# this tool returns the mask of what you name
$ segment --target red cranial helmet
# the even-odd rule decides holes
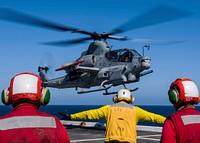
[[[179,78],[177,79],[173,82],[172,83],[170,86],[170,90],[168,92],[170,102],[173,104],[177,103],[178,101],[187,102],[191,102],[195,104],[197,104],[199,101],[199,93],[197,85],[190,79],[188,78]]]
[[[42,87],[42,82],[41,78],[37,75],[29,72],[24,72],[19,74],[18,74],[13,77],[10,82],[10,86],[9,88],[5,88],[2,92],[2,101],[5,105],[9,105],[13,103],[17,103],[15,102],[19,100],[22,101],[19,99],[28,99],[27,101],[23,100],[23,102],[28,102],[28,100],[32,102],[31,103],[39,105],[35,101],[39,101],[40,105],[45,105],[49,103],[50,99],[50,91],[46,88]]]
[[[41,98],[42,86],[42,81],[40,77],[39,76],[32,73],[26,72],[18,74],[11,79],[10,84],[9,92],[8,96],[9,100],[14,101],[25,98],[31,100],[36,101],[34,100],[39,100]]]

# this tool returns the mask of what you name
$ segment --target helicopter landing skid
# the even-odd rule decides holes
[[[100,89],[88,90],[83,90],[79,92],[76,93],[80,94],[87,93],[101,91],[105,90],[105,93],[102,94],[105,95],[117,94],[117,92],[108,92],[108,88],[109,89],[113,86],[115,85],[112,84],[106,87],[105,84],[107,81],[103,81],[105,82],[102,82],[101,87]],[[138,88],[130,89],[130,93],[131,92],[138,90],[140,88],[136,87]],[[124,87],[125,88],[126,88],[125,84]]]
[[[117,94],[117,92],[108,92],[107,89],[105,93],[102,94],[105,95]],[[138,88],[131,89],[130,92],[132,92],[138,90],[140,88],[136,87]]]
[[[80,94],[94,92],[101,91],[106,90],[104,91],[109,92],[107,90],[113,86],[112,84],[106,87],[105,84],[106,82],[107,84],[108,80],[106,80],[102,82],[100,88],[99,89],[89,90],[83,90],[79,92],[76,93]]]

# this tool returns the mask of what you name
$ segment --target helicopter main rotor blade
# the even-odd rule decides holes
[[[85,37],[87,38],[83,38],[71,40],[66,40],[51,42],[46,42],[41,44],[56,46],[65,46],[69,44],[73,44],[82,43],[85,41],[94,39],[91,37]]]
[[[113,34],[125,32],[127,31],[136,29],[157,24],[166,22],[182,18],[192,15],[192,13],[188,11],[182,9],[166,6],[162,5],[158,5],[151,9],[151,10],[146,12],[141,15],[137,16],[138,17],[133,18],[127,22],[115,29],[109,33],[107,34]]]
[[[59,31],[70,31],[75,33],[79,33],[88,35],[92,36],[96,33],[92,32],[86,31],[76,28],[69,27],[64,25],[53,22],[49,20],[47,20],[31,15],[12,9],[8,8],[2,8],[1,6],[0,11],[0,19],[7,21],[13,22],[20,23],[28,25],[40,27],[45,28],[51,29]]]
[[[123,40],[124,41],[129,39],[126,37],[114,36],[108,35],[108,37],[106,38],[117,40]]]
[[[138,43],[156,45],[170,45],[177,44],[185,42],[188,42],[185,40],[167,40],[153,39],[138,38],[132,38],[134,39],[129,39],[131,42]]]
[[[59,31],[76,31],[79,29],[69,27],[53,22],[39,18],[35,16],[29,15],[19,11],[13,9],[5,8],[0,8],[0,19],[7,21],[13,22],[20,23],[24,24],[29,25],[40,27],[47,28]]]
[[[127,22],[116,28],[110,32],[99,34],[96,32],[91,32],[79,29],[66,26],[47,20],[40,18],[27,14],[21,12],[13,9],[5,8],[0,8],[0,19],[12,22],[15,22],[29,25],[34,26],[60,31],[71,31],[71,32],[84,34],[90,36],[88,39],[88,37],[75,40],[51,42],[45,44],[51,45],[55,45],[74,44],[83,42],[86,40],[91,40],[91,39],[95,40],[99,40],[104,39],[104,40],[109,39],[124,40],[128,40],[127,38],[123,37],[111,36],[112,34],[116,34],[140,28],[157,24],[174,20],[178,19],[183,18],[192,14],[191,12],[185,11],[185,10],[167,6],[161,5],[157,5],[157,6],[150,10],[137,17],[133,18]]]
[[[75,33],[79,33],[84,34],[92,36],[91,37],[95,35],[96,37],[96,33],[94,32],[85,31],[81,29],[69,27],[64,25],[53,22],[52,21],[43,19],[35,16],[18,11],[13,9],[7,8],[0,7],[0,19],[7,21],[13,22],[20,23],[28,25],[40,27],[45,28],[51,29],[59,31],[70,31]]]

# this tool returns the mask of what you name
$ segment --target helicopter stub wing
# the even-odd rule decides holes
[[[83,71],[94,72],[99,72],[100,69],[99,68],[91,67],[78,66],[77,69],[79,69]]]
[[[79,64],[84,62],[84,60],[80,60],[78,61],[64,65],[61,67],[56,69],[55,71],[65,70],[75,66]]]

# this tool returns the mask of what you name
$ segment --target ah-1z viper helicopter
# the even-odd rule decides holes
[[[98,91],[105,90],[105,94],[112,94],[117,92],[108,92],[108,89],[113,86],[124,85],[129,83],[138,82],[141,76],[143,76],[153,72],[152,70],[148,70],[151,65],[151,60],[149,57],[139,54],[136,50],[132,49],[122,48],[124,49],[111,50],[111,48],[106,41],[107,39],[122,40],[127,40],[127,37],[112,36],[112,35],[143,27],[165,22],[177,19],[182,18],[189,15],[190,13],[183,10],[161,5],[159,5],[154,8],[139,16],[132,19],[126,23],[116,28],[110,32],[99,33],[95,32],[91,32],[75,28],[68,27],[60,24],[55,23],[36,17],[11,9],[5,8],[0,8],[0,19],[6,20],[8,21],[21,23],[61,31],[70,31],[74,33],[79,33],[89,35],[89,37],[81,38],[79,39],[62,41],[45,43],[51,45],[61,45],[74,44],[83,42],[87,40],[94,40],[89,46],[87,50],[83,52],[79,58],[75,60],[71,63],[62,65],[62,67],[56,69],[56,71],[64,70],[67,74],[61,77],[56,78],[52,79],[48,79],[45,73],[48,69],[48,67],[38,67],[39,74],[43,80],[44,87],[61,88],[82,88],[82,89],[96,86],[100,86],[100,88],[88,90],[82,90],[77,93],[85,93]],[[137,88],[130,90],[133,91],[137,89]]]

